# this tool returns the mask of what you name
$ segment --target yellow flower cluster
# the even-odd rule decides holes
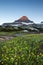
[[[41,53],[40,54],[42,57],[43,55],[42,53]]]

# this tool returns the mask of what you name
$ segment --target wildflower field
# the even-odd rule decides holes
[[[0,42],[0,65],[43,65],[43,34],[28,34],[26,35],[25,35],[13,38],[13,39],[6,41]]]

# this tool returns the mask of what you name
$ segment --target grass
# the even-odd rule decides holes
[[[13,31],[9,32],[11,31],[8,32],[0,31],[0,35],[11,35],[20,33],[20,31],[15,31],[11,32]]]
[[[3,42],[0,42],[0,65],[2,64],[3,65],[43,65],[43,34],[28,34],[26,35],[21,36],[17,37],[16,37],[11,40]]]

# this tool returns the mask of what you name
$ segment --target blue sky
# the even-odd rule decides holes
[[[12,22],[17,19],[18,19],[23,16],[27,16],[28,18],[36,23],[41,23],[39,22],[43,21],[43,0],[0,0],[0,24],[4,23],[4,22],[8,23],[6,22]]]

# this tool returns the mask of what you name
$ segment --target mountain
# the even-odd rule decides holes
[[[25,23],[23,24],[29,23],[33,23],[33,21],[29,20],[27,16],[22,16],[21,18],[13,22],[16,23],[23,23],[21,24]]]
[[[29,25],[35,23],[33,21],[29,20],[27,16],[23,16],[19,19],[14,21],[15,22],[9,23],[4,23],[3,26],[20,26],[26,24],[24,25]]]
[[[3,25],[2,26],[3,28],[11,28],[11,29],[13,28],[13,29],[16,29],[16,30],[28,30],[28,31],[30,30],[30,31],[36,31],[36,32],[42,31],[43,32],[43,22],[41,22],[40,24],[37,24],[32,21],[30,19],[29,20],[27,16],[23,16],[17,20],[16,20],[13,22],[12,23],[3,23]],[[11,27],[12,27],[12,28]]]

